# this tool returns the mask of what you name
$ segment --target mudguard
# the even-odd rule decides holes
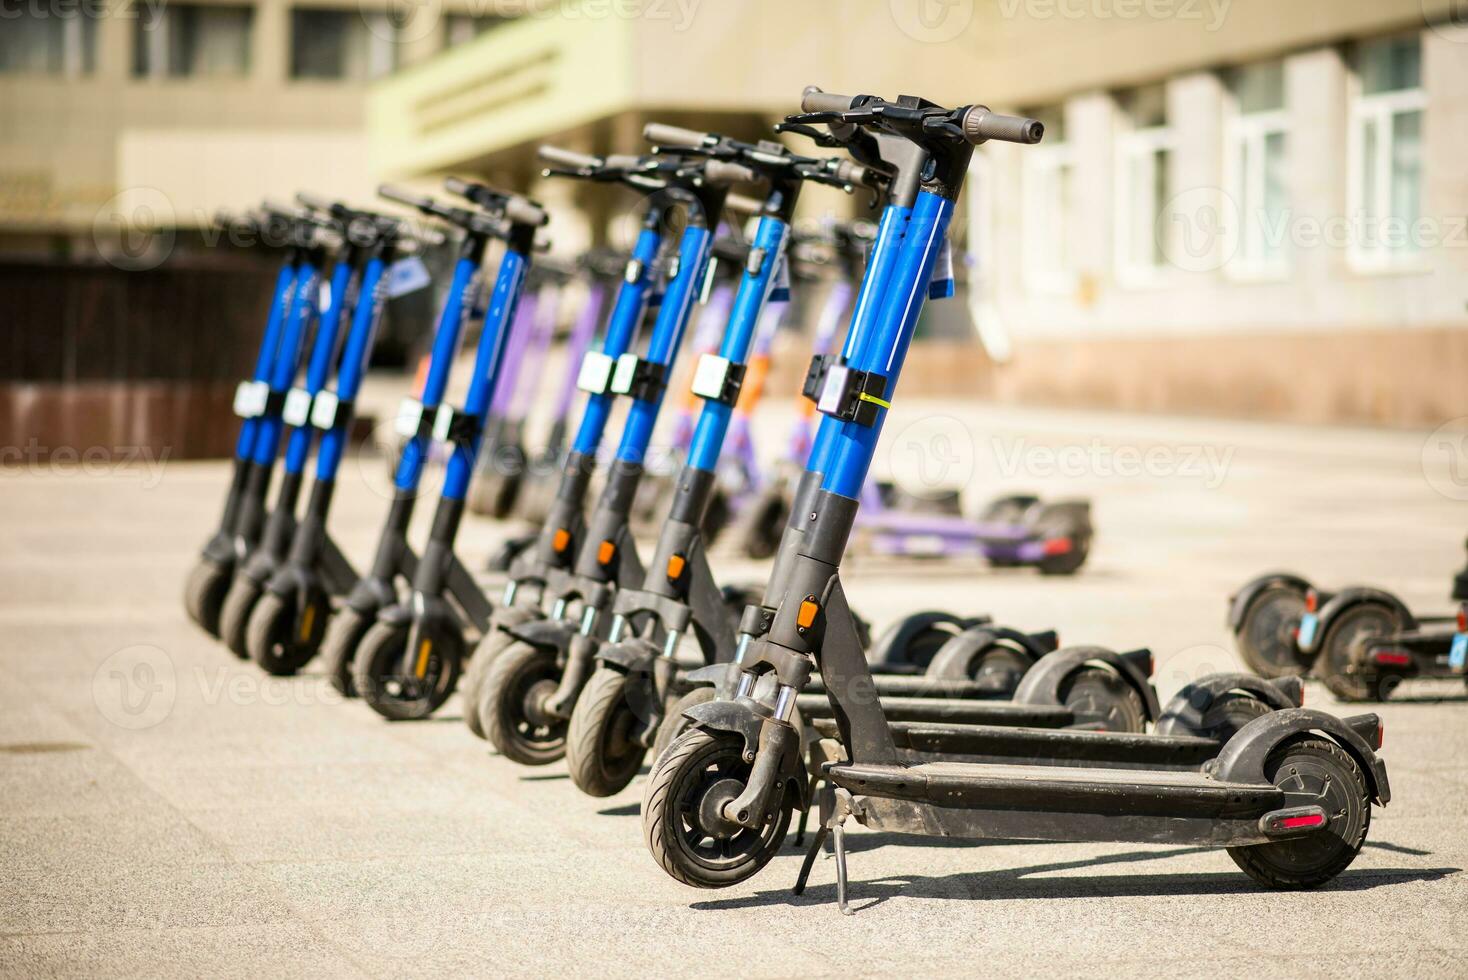
[[[1319,652],[1321,642],[1340,615],[1348,609],[1367,602],[1381,603],[1395,610],[1400,619],[1399,629],[1404,631],[1417,629],[1418,624],[1408,607],[1395,595],[1384,590],[1372,587],[1349,587],[1334,594],[1322,606],[1318,615],[1319,623],[1310,646],[1300,645],[1302,652],[1313,656]]]
[[[1227,672],[1207,675],[1197,681],[1186,685],[1175,694],[1163,709],[1155,729],[1155,735],[1193,735],[1201,730],[1203,717],[1217,699],[1234,690],[1246,692],[1277,711],[1299,707],[1303,699],[1303,683],[1299,677],[1283,678],[1273,681],[1250,674]]]
[[[614,644],[602,645],[595,658],[598,664],[605,665],[629,674],[645,674],[651,672],[653,662],[659,657],[661,652],[656,644],[641,638],[634,638]]]
[[[397,592],[392,581],[385,579],[368,576],[359,579],[353,587],[346,600],[346,606],[363,615],[370,615],[397,602]]]
[[[497,628],[518,640],[540,649],[552,650],[564,655],[571,640],[579,631],[575,623],[564,620],[533,619],[523,623],[511,625],[495,624]]]
[[[1309,732],[1321,732],[1336,742],[1355,759],[1365,775],[1372,800],[1383,806],[1390,801],[1390,789],[1385,765],[1358,729],[1379,732],[1379,717],[1373,714],[1353,716],[1344,720],[1318,710],[1299,708],[1291,708],[1259,717],[1245,725],[1226,743],[1216,759],[1204,768],[1207,773],[1219,781],[1265,784],[1264,765],[1270,753],[1283,742],[1296,735]]]
[[[1060,688],[1069,675],[1088,663],[1101,663],[1107,665],[1136,690],[1142,700],[1147,721],[1154,722],[1160,717],[1161,709],[1155,690],[1149,680],[1151,657],[1150,650],[1139,650],[1122,654],[1097,646],[1077,646],[1064,648],[1044,655],[1025,674],[1014,694],[1013,701],[1026,704],[1061,705]]]
[[[1237,634],[1242,627],[1244,618],[1255,598],[1264,590],[1275,585],[1283,585],[1296,588],[1303,593],[1312,588],[1311,582],[1301,576],[1288,572],[1270,572],[1252,579],[1230,597],[1226,623],[1231,632]]]
[[[955,634],[993,621],[989,616],[962,617],[949,612],[929,610],[908,615],[885,630],[870,646],[867,657],[869,664],[903,663],[907,661],[898,656],[899,652],[905,650],[918,635],[934,626],[949,625],[956,627]]]
[[[1046,654],[1055,650],[1055,634],[1051,632],[1032,635],[1004,627],[989,625],[978,625],[965,630],[947,641],[938,651],[925,672],[925,676],[944,679],[967,679],[973,657],[999,640],[1008,640],[1029,656],[1031,664]]]
[[[717,699],[687,708],[683,713],[693,727],[711,731],[729,732],[740,736],[744,741],[746,759],[753,759],[759,750],[761,732],[766,716],[760,712],[761,705],[750,699]],[[804,752],[804,726],[797,717],[792,717],[792,724],[797,734],[796,738],[790,740],[779,764],[777,780],[785,784],[787,796],[802,811],[809,807],[807,778],[803,764]]]

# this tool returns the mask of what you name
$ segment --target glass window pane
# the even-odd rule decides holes
[[[1377,123],[1374,118],[1368,118],[1362,121],[1362,159],[1361,163],[1362,203],[1363,218],[1369,224],[1373,224],[1378,218],[1378,203],[1376,199],[1378,147],[1379,136]]]
[[[1422,113],[1418,111],[1396,113],[1392,123],[1390,205],[1392,215],[1409,226],[1419,218],[1421,213],[1422,153]]]
[[[47,10],[24,7],[15,12],[19,15],[4,20],[0,35],[0,72],[56,74],[63,70],[63,18],[49,15]]]
[[[170,12],[180,15],[177,30],[171,40],[170,75],[242,76],[248,73],[252,9],[247,7],[199,7],[175,8]]]
[[[1241,113],[1252,113],[1284,108],[1284,83],[1283,62],[1273,61],[1243,66],[1234,70],[1231,80],[1231,87]]]
[[[444,16],[445,46],[450,47],[468,42],[476,37],[508,22],[510,18],[501,17],[493,15],[465,14],[448,14]]]
[[[1286,172],[1285,167],[1286,137],[1283,132],[1270,132],[1265,135],[1263,149],[1263,196],[1259,230],[1260,240],[1260,260],[1266,263],[1277,263],[1282,256],[1283,242],[1282,230],[1285,222],[1287,205]]]
[[[298,78],[323,78],[334,79],[344,77],[346,67],[348,19],[341,11],[296,9],[292,11],[291,75]]]
[[[1376,40],[1364,43],[1359,47],[1357,60],[1363,95],[1418,88],[1421,84],[1421,44],[1417,36]]]
[[[1151,240],[1150,265],[1161,266],[1166,263],[1167,255],[1163,239],[1170,230],[1155,228],[1157,217],[1165,212],[1170,195],[1168,173],[1170,166],[1170,151],[1163,149],[1155,152],[1150,196],[1149,201],[1151,211],[1146,217],[1146,231]]]

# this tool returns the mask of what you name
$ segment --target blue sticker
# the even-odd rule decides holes
[[[386,275],[386,289],[388,297],[395,298],[421,289],[431,284],[431,277],[421,259],[416,256],[409,256],[393,263],[389,268]]]
[[[1465,667],[1465,663],[1468,663],[1468,634],[1458,633],[1453,638],[1449,656],[1449,665],[1452,670],[1462,672]]]
[[[1308,648],[1313,644],[1318,627],[1318,617],[1313,613],[1306,613],[1301,619],[1298,636],[1298,645],[1302,648]]]

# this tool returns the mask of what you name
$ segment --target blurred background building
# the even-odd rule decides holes
[[[477,0],[341,5],[296,2],[200,3],[50,0],[8,10],[0,31],[0,284],[19,316],[0,384],[0,406],[41,430],[37,406],[93,399],[77,417],[142,420],[181,446],[194,437],[178,428],[221,413],[183,411],[175,398],[224,398],[262,315],[261,266],[236,250],[209,247],[209,214],[303,187],[367,201],[378,179],[434,182],[446,172],[477,174],[534,194],[554,208],[558,248],[611,240],[627,200],[540,180],[533,150],[546,140],[597,153],[638,148],[642,123],[655,119],[753,137],[796,107],[801,88],[921,94],[944,104],[982,102],[1043,117],[1049,130],[1041,147],[986,146],[977,156],[957,234],[971,257],[960,302],[931,305],[906,384],[916,390],[1046,404],[1416,426],[1463,414],[1456,384],[1468,361],[1468,10],[1454,0],[746,0]],[[807,212],[860,213],[866,203],[821,190],[807,194]]]

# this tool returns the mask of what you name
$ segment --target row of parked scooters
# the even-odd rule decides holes
[[[622,185],[639,195],[639,233],[615,283],[595,256],[580,269],[610,302],[599,342],[600,301],[578,321],[575,387],[584,395],[570,445],[546,447],[558,463],[554,480],[518,482],[540,529],[504,554],[504,590],[493,599],[454,549],[488,428],[507,447],[517,423],[492,405],[538,341],[523,307],[547,213],[530,199],[459,179],[445,182],[456,203],[383,189],[448,232],[310,197],[255,219],[280,225],[287,250],[254,378],[241,386],[236,406],[244,420],[226,513],[185,586],[193,619],[272,674],[294,674],[319,653],[334,684],[390,719],[426,718],[461,686],[466,724],[511,761],[536,767],[565,759],[575,785],[595,797],[622,791],[652,757],[641,814],[651,856],[673,878],[697,887],[726,887],[754,876],[782,847],[794,812],[820,815],[796,888],[800,892],[826,839],[835,847],[839,905],[847,910],[845,822],[912,833],[975,838],[1173,842],[1224,846],[1246,874],[1271,887],[1312,887],[1351,864],[1389,791],[1376,715],[1341,718],[1303,707],[1300,680],[1225,673],[1198,679],[1163,706],[1151,686],[1151,652],[1059,645],[1055,633],[1015,630],[971,612],[916,612],[873,638],[846,598],[838,569],[871,501],[870,467],[924,300],[951,292],[942,252],[973,147],[988,140],[1039,143],[1042,125],[975,105],[949,109],[915,97],[840,96],[811,89],[779,130],[845,153],[826,157],[658,124],[647,126],[650,154],[594,157],[545,146],[546,175]],[[766,516],[761,538],[775,559],[767,582],[751,588],[719,582],[709,561],[710,515],[726,486],[720,470],[770,351],[772,312],[803,246],[791,228],[799,193],[810,182],[877,194],[882,215],[862,248],[853,229],[828,230],[829,267],[860,273],[838,308],[827,301],[802,393],[813,410],[784,470],[733,510]],[[370,570],[356,575],[325,529],[334,483],[392,263],[448,234],[458,252],[421,389],[399,414],[402,439],[393,496]],[[685,333],[701,300],[718,312],[691,375],[686,454],[677,475],[658,493],[646,491],[644,464]],[[991,558],[1073,572],[1090,541],[1084,513],[1025,523],[1036,501],[1008,500]],[[427,462],[446,456],[442,493],[421,551],[406,539]],[[716,241],[738,187],[758,194],[749,243],[732,250]],[[471,322],[481,331],[463,404],[445,404],[450,365]],[[643,561],[632,530],[639,504],[660,514],[650,560]],[[480,473],[484,509],[506,498],[502,471]],[[316,445],[311,497],[297,518],[305,466]],[[478,280],[490,242],[501,243],[491,285]],[[616,452],[602,453],[615,408],[624,408]],[[568,434],[575,390],[555,402]],[[738,275],[715,305],[721,263]],[[269,483],[283,441],[283,471],[269,508]],[[334,252],[324,305],[317,287]]]

